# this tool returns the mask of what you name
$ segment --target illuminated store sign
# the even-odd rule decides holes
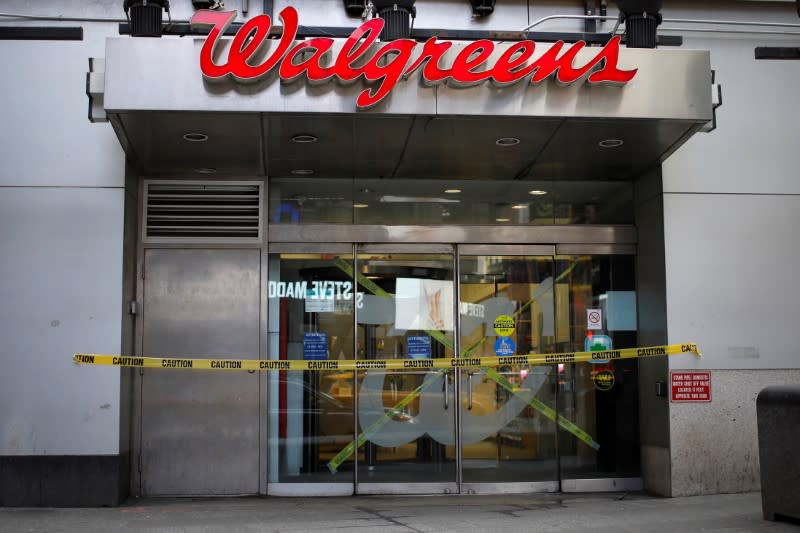
[[[419,69],[425,84],[436,85],[446,82],[450,85],[466,87],[489,81],[499,86],[507,86],[525,80],[537,85],[551,77],[561,84],[571,84],[583,79],[590,84],[623,85],[635,76],[637,69],[625,70],[617,68],[621,38],[614,37],[587,62],[578,66],[574,64],[577,54],[587,46],[583,40],[569,46],[560,40],[533,60],[537,44],[527,39],[513,43],[495,59],[491,59],[496,47],[495,42],[485,39],[470,42],[457,53],[450,66],[443,66],[443,59],[454,43],[432,37],[422,44],[410,39],[400,39],[375,45],[384,26],[383,19],[375,18],[363,23],[344,42],[338,52],[331,53],[336,40],[329,37],[318,37],[296,42],[299,14],[290,6],[282,10],[283,31],[280,39],[268,40],[272,21],[269,15],[259,15],[244,23],[232,39],[227,54],[216,54],[220,38],[237,15],[236,11],[199,10],[190,19],[193,26],[208,28],[209,32],[200,54],[200,67],[205,78],[209,80],[232,78],[241,82],[257,81],[275,70],[282,81],[289,82],[304,77],[311,83],[320,83],[335,79],[343,83],[350,83],[362,78],[373,85],[358,94],[355,105],[362,110],[371,107],[382,101],[401,79],[406,79]],[[267,55],[262,54],[264,45],[274,44]]]

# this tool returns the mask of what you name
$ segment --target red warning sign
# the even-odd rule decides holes
[[[671,371],[671,402],[711,402],[711,373],[708,371],[701,372],[691,371]]]

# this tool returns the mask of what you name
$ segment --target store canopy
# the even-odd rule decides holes
[[[271,74],[251,84],[234,80],[208,81],[199,68],[203,39],[154,39],[118,38],[108,39],[105,61],[95,61],[89,84],[94,101],[94,116],[110,119],[130,160],[145,174],[171,176],[193,174],[192,169],[216,168],[216,177],[268,176],[285,178],[310,169],[317,177],[489,179],[629,180],[660,163],[684,142],[713,122],[712,84],[709,52],[696,50],[620,49],[619,68],[636,69],[635,77],[622,86],[590,85],[583,80],[564,86],[551,79],[535,85],[524,81],[504,87],[488,82],[464,88],[445,83],[429,86],[417,72],[396,84],[385,100],[366,110],[356,108],[357,95],[372,86],[360,80],[346,85],[335,80],[314,84],[302,78],[288,83]],[[586,47],[576,55],[575,64],[589,61],[600,48]],[[186,140],[185,135],[196,133],[208,137],[202,142]],[[500,43],[494,53],[495,57],[514,43]],[[470,43],[453,43],[454,53]]]

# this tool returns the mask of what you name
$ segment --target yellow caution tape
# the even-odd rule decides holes
[[[643,358],[691,353],[701,354],[696,344],[689,343],[591,352],[574,352],[504,356],[467,357],[429,359],[340,360],[264,360],[242,359],[214,359],[139,357],[82,353],[76,353],[73,358],[76,363],[90,365],[150,368],[232,371],[315,371],[438,369],[489,367],[513,365],[543,365]]]

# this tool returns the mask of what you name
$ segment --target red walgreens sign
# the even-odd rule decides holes
[[[710,385],[711,373],[708,371],[699,372],[691,371],[671,371],[671,398],[672,402],[711,402],[711,383]]]
[[[279,40],[273,41],[268,39],[272,21],[269,15],[259,15],[244,23],[232,39],[226,59],[219,63],[214,60],[218,41],[237,15],[236,11],[198,10],[191,18],[191,25],[210,29],[201,51],[200,68],[207,80],[219,80],[229,76],[241,82],[256,81],[276,69],[281,80],[289,82],[304,76],[311,82],[323,82],[333,79],[346,83],[355,81],[362,77],[374,86],[359,93],[356,102],[358,108],[365,109],[381,102],[401,79],[405,79],[419,69],[426,84],[435,85],[445,82],[463,87],[490,81],[499,86],[507,86],[529,78],[532,85],[552,77],[560,84],[570,84],[583,79],[590,84],[623,85],[635,76],[637,69],[623,71],[617,67],[620,44],[620,37],[614,37],[585,64],[575,66],[574,61],[579,51],[587,46],[582,40],[568,47],[560,40],[531,62],[536,46],[533,41],[525,40],[514,43],[495,60],[489,61],[496,43],[485,39],[471,42],[458,53],[449,68],[442,66],[442,59],[454,43],[432,37],[422,44],[410,39],[401,39],[381,44],[377,51],[373,48],[385,23],[379,17],[367,21],[353,31],[334,58],[329,57],[335,41],[329,37],[319,37],[295,42],[298,26],[298,12],[290,5],[280,12],[284,30]],[[275,45],[261,63],[254,64],[250,61],[269,41]],[[422,46],[420,54],[411,62],[415,49]]]

